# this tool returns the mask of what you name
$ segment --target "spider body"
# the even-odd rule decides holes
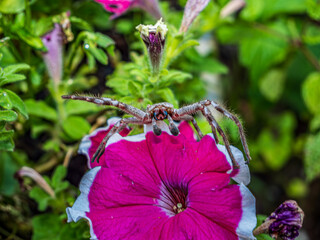
[[[146,124],[152,124],[153,128],[153,132],[157,135],[160,135],[162,131],[157,125],[157,121],[163,121],[167,118],[170,132],[176,136],[180,133],[174,122],[183,120],[192,122],[193,125],[198,134],[199,138],[203,138],[203,135],[195,120],[192,115],[201,112],[208,122],[210,124],[214,138],[217,144],[219,142],[216,130],[219,133],[223,140],[225,146],[235,168],[239,167],[231,151],[228,139],[222,129],[217,122],[209,109],[210,106],[221,113],[228,118],[235,122],[239,130],[239,133],[243,148],[247,159],[247,163],[251,159],[243,128],[238,118],[215,102],[209,100],[205,100],[176,109],[172,104],[166,102],[148,105],[146,111],[143,111],[130,105],[109,98],[72,95],[66,95],[61,97],[64,99],[70,99],[91,102],[98,105],[107,105],[116,107],[128,114],[134,116],[130,118],[124,118],[116,123],[102,141],[97,151],[94,155],[92,161],[98,160],[103,153],[107,142],[112,135],[122,130],[129,124],[137,124],[141,125]]]

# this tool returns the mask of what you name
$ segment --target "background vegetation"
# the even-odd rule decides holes
[[[103,126],[108,117],[123,114],[117,110],[74,101],[63,101],[60,96],[77,92],[108,96],[142,108],[151,103],[166,101],[178,106],[209,98],[222,103],[239,116],[244,124],[253,160],[250,164],[252,181],[249,187],[257,199],[257,213],[267,215],[286,199],[296,199],[306,214],[301,239],[320,239],[320,179],[320,2],[316,0],[248,0],[245,8],[230,16],[224,18],[219,14],[228,1],[224,0],[211,1],[184,36],[178,33],[186,0],[172,1],[160,1],[163,16],[169,30],[166,42],[165,67],[157,79],[151,73],[143,44],[135,27],[140,24],[154,24],[156,20],[146,13],[138,9],[131,10],[124,15],[111,21],[109,13],[93,0],[1,0],[0,5],[0,227],[0,239],[89,239],[88,227],[85,222],[66,224],[65,208],[72,205],[79,193],[78,184],[86,169],[86,157],[77,154],[78,145],[82,137],[99,126]],[[66,37],[63,41],[62,75],[48,74],[43,55],[47,49],[40,38],[53,29],[55,23],[67,23],[64,29]],[[30,178],[20,179],[21,187],[13,175],[23,166],[31,167],[40,173],[55,192],[50,195]],[[241,149],[237,129],[233,122],[217,115],[233,144]],[[209,132],[209,125],[199,115],[197,119],[204,132]],[[137,128],[134,133],[142,130]]]

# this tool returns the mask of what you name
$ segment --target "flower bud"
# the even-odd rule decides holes
[[[262,233],[266,233],[275,239],[280,238],[284,240],[292,240],[299,236],[299,230],[302,226],[303,221],[304,217],[304,213],[302,210],[294,200],[288,200],[283,203],[266,219],[264,223],[254,230],[254,235],[258,235]]]
[[[148,51],[149,57],[153,70],[155,74],[159,72],[162,57],[164,49],[165,43],[165,37],[168,30],[166,25],[163,23],[162,18],[154,25],[143,25],[141,24],[135,28],[140,32],[140,35],[146,46]]]

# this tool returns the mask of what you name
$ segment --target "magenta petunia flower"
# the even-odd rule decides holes
[[[159,10],[158,0],[94,0],[97,2],[103,5],[106,10],[115,14],[111,16],[111,20],[112,19],[116,18],[123,14],[131,8],[136,7],[140,8],[148,12],[157,19],[161,18],[160,8]]]
[[[244,168],[236,172],[232,168],[231,160],[227,158],[222,147],[217,146],[211,136],[207,135],[197,142],[190,126],[186,122],[179,125],[180,133],[177,137],[170,135],[165,127],[161,126],[164,132],[159,136],[155,136],[148,125],[145,129],[146,134],[123,137],[117,134],[110,138],[104,154],[100,159],[99,166],[92,168],[83,178],[80,185],[81,194],[71,208],[67,208],[68,221],[77,221],[82,218],[86,218],[90,222],[91,239],[123,239],[174,239],[178,240],[191,239],[255,239],[251,232],[256,224],[255,207],[255,199],[242,182],[240,185],[230,184],[230,178],[234,177],[237,182],[242,177],[247,183],[249,175]],[[91,158],[93,149],[98,147],[94,136],[98,136],[99,130],[82,141],[81,151]],[[233,148],[236,159],[240,162],[244,160],[240,151]],[[114,118],[109,124],[105,131],[114,123]]]

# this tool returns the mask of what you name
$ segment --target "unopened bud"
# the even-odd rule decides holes
[[[168,30],[166,25],[163,23],[162,18],[154,25],[143,25],[141,24],[135,28],[140,32],[141,37],[144,42],[146,46],[148,51],[149,57],[153,70],[154,73],[158,73],[160,68],[161,61],[164,49],[165,43],[165,37]]]
[[[304,213],[302,209],[298,205],[294,200],[288,200],[283,203],[266,219],[264,223],[254,230],[254,235],[258,235],[264,233],[268,234],[275,239],[280,238],[284,240],[292,240],[299,236],[299,230],[302,226],[303,221],[304,217]]]

